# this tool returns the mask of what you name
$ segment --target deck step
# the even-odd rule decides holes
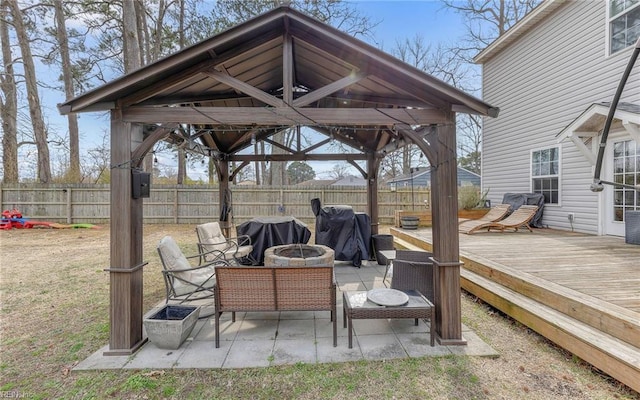
[[[574,354],[640,393],[640,349],[626,342],[616,338],[554,309],[529,298],[501,285],[472,272],[462,269],[461,274],[461,285],[464,290],[473,294]]]
[[[484,301],[539,333],[599,369],[640,393],[640,323],[636,314],[627,309],[620,307],[565,287],[486,259],[480,256],[461,251],[461,287]],[[397,248],[432,251],[432,244],[403,230],[391,229]]]
[[[464,270],[475,273],[516,292],[526,296],[560,312],[632,345],[640,348],[640,323],[635,312],[566,287],[484,258],[480,256],[467,254],[461,251],[461,258],[464,264]]]

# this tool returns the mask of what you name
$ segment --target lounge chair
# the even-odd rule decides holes
[[[485,226],[485,224],[494,222],[498,221],[502,219],[509,213],[511,206],[508,204],[500,204],[493,207],[482,217],[478,219],[464,221],[459,224],[459,232],[469,234]]]
[[[531,233],[532,230],[529,224],[534,217],[539,207],[534,205],[523,205],[517,209],[505,219],[498,221],[487,223],[476,228],[475,230],[486,228],[489,231],[493,229],[498,230],[502,232],[506,229],[513,229],[517,232],[520,227],[526,227]]]

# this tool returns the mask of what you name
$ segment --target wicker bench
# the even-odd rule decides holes
[[[220,266],[216,269],[216,283],[214,287],[215,309],[215,336],[216,348],[219,348],[219,317],[224,312],[231,312],[233,322],[235,322],[235,312],[291,311],[330,311],[331,320],[333,324],[333,346],[337,347],[336,296],[336,285],[333,266],[275,267]]]

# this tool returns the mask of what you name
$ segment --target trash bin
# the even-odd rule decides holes
[[[386,250],[394,250],[394,243],[393,245],[394,238],[392,235],[386,234],[378,234],[376,235],[372,235],[373,246],[377,262],[380,265],[387,265],[387,259],[379,252]]]
[[[634,210],[627,210],[625,213],[625,243],[629,244],[633,244],[640,245],[640,210],[632,211]]]

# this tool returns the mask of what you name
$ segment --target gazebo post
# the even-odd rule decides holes
[[[445,345],[465,345],[466,341],[462,338],[460,273],[458,223],[456,138],[455,113],[451,112],[448,116],[448,121],[445,125],[437,125],[435,134],[437,139],[436,154],[436,164],[431,166],[433,221],[433,241],[435,276],[435,283],[436,329],[439,343]]]
[[[226,237],[230,237],[231,233],[231,223],[229,220],[227,215],[223,215],[223,208],[225,204],[226,200],[226,196],[229,190],[229,163],[227,159],[217,160],[216,165],[218,170],[219,186],[219,200],[218,200],[220,215],[220,223],[223,233]]]
[[[137,166],[139,160],[132,160],[132,150],[143,141],[143,125],[122,122],[121,108],[111,110],[111,165],[110,196],[110,267],[106,270],[110,275],[110,335],[109,350],[105,351],[104,355],[128,355],[133,353],[146,341],[142,335],[143,297],[143,243],[142,239],[143,221],[143,198],[133,199],[132,194],[132,168]]]
[[[378,192],[377,177],[380,159],[375,156],[375,153],[369,152],[367,156],[367,212],[371,219],[371,234],[373,235],[378,234],[379,219],[378,206]]]

